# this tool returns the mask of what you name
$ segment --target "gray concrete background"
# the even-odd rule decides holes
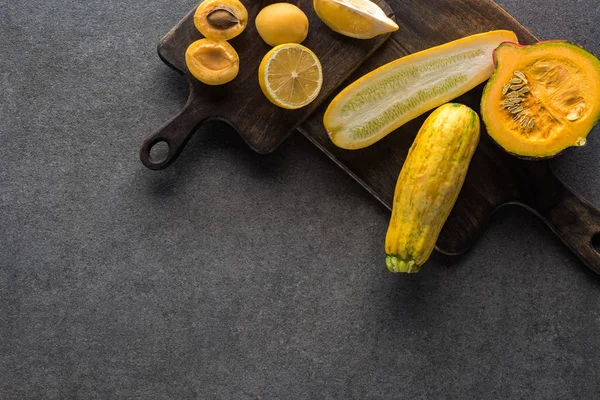
[[[434,257],[416,277],[388,274],[383,262],[383,244],[389,213],[299,134],[295,135],[270,157],[254,154],[228,126],[211,122],[194,137],[179,161],[165,172],[151,172],[139,163],[137,153],[141,138],[182,108],[187,91],[183,80],[159,61],[155,52],[156,41],[194,5],[193,1],[152,0],[85,2],[70,0],[0,1],[0,399],[282,399],[507,398],[572,399],[597,397],[599,390],[600,279],[588,272],[536,218],[515,206],[499,212],[473,250],[461,258]],[[600,4],[596,1],[504,0],[499,2],[542,39],[568,38],[600,54],[599,32]],[[561,178],[595,206],[600,208],[600,133],[597,128],[585,148],[568,152],[553,163]]]

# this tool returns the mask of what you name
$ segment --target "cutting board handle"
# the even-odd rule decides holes
[[[532,173],[534,178],[531,182],[532,189],[536,192],[534,196],[535,201],[528,205],[542,217],[551,229],[580,260],[595,272],[600,274],[600,253],[595,249],[596,245],[600,250],[600,211],[575,194],[556,177],[548,163],[534,164]]]
[[[204,122],[208,117],[207,113],[203,113],[198,103],[194,101],[194,97],[190,93],[187,103],[181,112],[165,124],[156,132],[148,137],[144,140],[140,149],[140,158],[143,164],[147,167],[154,170],[161,170],[167,167],[177,159],[189,139],[203,121]],[[151,152],[152,148],[162,142],[168,146],[168,152],[166,156],[159,159],[154,159]]]

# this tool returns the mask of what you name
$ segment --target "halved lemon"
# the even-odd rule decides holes
[[[259,67],[259,84],[264,94],[273,104],[286,109],[296,109],[306,106],[316,98],[320,92],[323,80],[322,68],[319,59],[311,50],[299,44],[291,43],[276,46],[265,55]]]
[[[384,11],[376,4],[368,0],[313,0],[313,5],[317,15],[328,27],[337,32],[346,36],[361,39],[369,39],[381,34],[395,31],[399,29],[398,25],[386,15]]]

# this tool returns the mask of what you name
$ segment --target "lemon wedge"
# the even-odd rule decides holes
[[[311,50],[299,44],[291,43],[276,46],[265,55],[259,67],[259,84],[264,94],[273,104],[286,109],[296,109],[306,106],[316,98],[320,92],[323,80],[322,68],[319,59]]]
[[[313,5],[317,15],[328,27],[337,32],[346,36],[361,39],[369,39],[381,34],[395,31],[399,29],[398,25],[391,19],[389,18],[381,8],[371,1],[367,0],[314,0]]]

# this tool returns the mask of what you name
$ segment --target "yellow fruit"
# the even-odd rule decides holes
[[[440,232],[454,205],[465,179],[470,162],[479,141],[480,123],[478,115],[469,107],[459,104],[447,104],[438,108],[426,119],[410,149],[408,156],[399,175],[395,190],[392,213],[385,243],[386,263],[390,271],[413,273],[418,272],[420,267],[429,257],[433,250]]]
[[[286,109],[295,109],[303,107],[312,102],[319,94],[323,80],[322,67],[316,55],[309,49],[299,44],[284,44],[275,47],[266,54],[259,67],[259,84],[264,94],[273,104]]]
[[[373,144],[412,119],[461,95],[488,79],[494,71],[493,52],[503,41],[517,41],[516,35],[511,31],[499,30],[470,36],[416,53],[407,56],[391,62],[365,75],[344,89],[332,101],[324,114],[324,125],[333,143],[339,147],[346,149],[360,149]]]
[[[197,29],[207,38],[218,40],[228,40],[238,35],[245,29],[248,19],[248,14],[246,9],[239,0],[205,0],[197,7],[194,17],[194,23]]]
[[[302,10],[294,5],[289,3],[276,3],[263,8],[256,17],[256,27],[259,34],[266,43],[272,46],[289,43],[300,43],[305,40],[308,32],[309,24],[308,18]]]
[[[187,48],[185,56],[187,66],[192,75],[203,83],[210,85],[220,85],[231,81],[237,76],[239,69],[239,56],[233,47],[227,42],[208,39],[202,39],[194,42]]]
[[[328,27],[337,32],[346,36],[361,39],[369,39],[381,34],[392,32],[399,29],[398,25],[388,17],[382,9],[374,3],[368,0],[314,0],[313,5],[317,15]]]

